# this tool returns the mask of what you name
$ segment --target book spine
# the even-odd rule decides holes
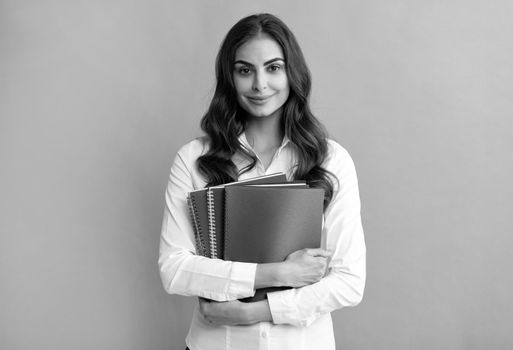
[[[228,210],[228,205],[230,192],[229,190],[225,190],[223,198],[224,202],[224,234],[223,251],[223,259],[226,260],[230,260],[230,258],[228,254],[229,250],[229,240],[230,238],[229,229]]]
[[[214,195],[212,189],[208,189],[207,192],[208,219],[209,225],[209,234],[211,258],[217,258],[217,242],[216,233],[215,214]]]
[[[198,218],[198,213],[196,204],[194,198],[191,196],[187,196],[187,201],[191,218],[192,219],[194,235],[195,237],[196,249],[199,254],[206,257],[207,253],[204,244],[200,234],[201,230],[200,224]]]

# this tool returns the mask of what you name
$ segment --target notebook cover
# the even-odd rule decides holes
[[[224,245],[224,190],[220,192],[218,188],[222,189],[226,186],[243,184],[273,183],[286,181],[286,175],[282,173],[276,173],[268,175],[252,178],[223,185],[209,188],[205,188],[189,192],[188,197],[188,203],[195,235],[196,250],[197,254],[211,258],[222,258]],[[209,189],[214,189],[210,194]],[[215,212],[220,214],[208,214]]]
[[[256,186],[232,186],[225,189],[225,227],[224,256],[225,260],[255,263],[281,262],[291,253],[299,249],[320,247],[321,239],[324,190],[312,188],[295,188]],[[242,301],[255,301],[265,298],[267,292],[278,289],[257,290],[255,297],[243,299]]]
[[[203,256],[210,257],[211,254],[208,231],[209,227],[209,222],[207,209],[207,188],[189,192],[189,208],[191,213],[193,226],[194,227],[196,244],[196,253]]]
[[[214,231],[217,240],[216,251],[212,251],[212,257],[220,258],[224,258],[224,220],[225,216],[224,211],[224,197],[225,187],[242,185],[269,184],[281,183],[286,182],[286,175],[282,173],[276,173],[274,174],[252,178],[209,188],[207,193],[208,203],[207,202],[208,210],[209,229]]]
[[[197,216],[196,212],[191,200],[190,194],[188,194],[186,200],[187,198],[187,202],[192,223],[195,241],[195,246],[198,254],[203,255],[204,248],[203,244],[200,239],[197,217]]]

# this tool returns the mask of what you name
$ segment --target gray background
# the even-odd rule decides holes
[[[199,121],[213,92],[213,60],[224,34],[240,17],[264,10],[281,16],[297,35],[313,74],[312,106],[317,116],[328,126],[330,133],[352,153],[359,174],[368,252],[368,283],[362,305],[334,313],[338,349],[504,349],[513,346],[512,259],[512,208],[513,24],[512,1],[437,0],[433,1],[258,1],[128,1],[0,0],[0,349],[183,349],[194,298],[166,295],[161,286],[156,263],[165,185],[172,160],[178,147],[199,134]]]

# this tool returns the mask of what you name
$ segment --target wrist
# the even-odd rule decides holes
[[[255,284],[254,282],[255,289],[270,287],[276,287],[283,286],[283,276],[285,275],[283,271],[283,263],[264,263],[259,265],[258,263],[255,276]]]
[[[244,311],[243,312],[246,318],[247,324],[252,324],[260,322],[272,322],[272,316],[269,305],[267,300],[261,300],[261,301],[250,303],[246,303],[243,307]]]
[[[282,262],[277,264],[277,266],[275,270],[276,285],[274,286],[278,287],[281,287],[290,286],[289,283],[290,274],[292,273],[289,262],[285,261]]]

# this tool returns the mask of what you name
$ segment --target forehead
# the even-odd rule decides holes
[[[251,39],[238,48],[235,54],[235,60],[241,60],[246,61],[250,63],[257,64],[262,63],[274,58],[280,58],[284,59],[283,52],[281,47],[275,40],[268,36],[258,36]]]

